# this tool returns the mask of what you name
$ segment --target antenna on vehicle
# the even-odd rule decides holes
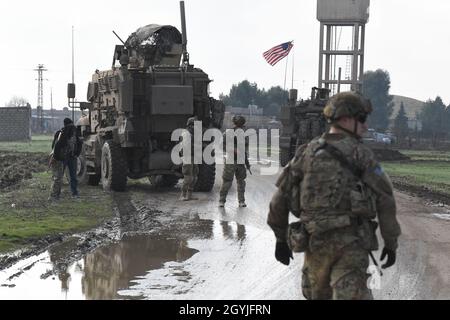
[[[114,34],[120,41],[124,46],[126,46],[125,43],[115,31],[114,30],[112,31]]]
[[[183,65],[187,66],[188,64],[189,66],[189,54],[187,51],[187,34],[186,29],[185,12],[184,1],[180,1],[181,24],[182,30],[182,47],[183,61]]]

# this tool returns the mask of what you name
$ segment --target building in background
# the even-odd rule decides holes
[[[31,107],[28,103],[26,106],[12,107],[4,107],[0,108],[0,141],[18,141],[31,140]]]
[[[63,110],[43,110],[42,117],[39,117],[38,110],[36,109],[32,109],[31,114],[31,130],[33,134],[46,134],[53,133],[58,130],[63,126],[63,122],[64,118],[72,118],[72,111],[68,107],[64,107]],[[75,111],[74,116],[75,114],[74,124],[81,116],[81,111]]]

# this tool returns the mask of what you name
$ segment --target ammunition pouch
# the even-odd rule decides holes
[[[376,217],[376,205],[375,198],[372,193],[370,189],[365,186],[361,181],[356,184],[356,190],[351,190],[350,193],[351,210],[352,214],[359,217],[371,219]]]
[[[295,217],[299,218],[301,213],[300,202],[300,185],[298,184],[293,184],[289,192],[290,192],[288,204],[288,207],[290,211]]]
[[[300,221],[292,223],[288,226],[287,238],[287,242],[290,249],[294,252],[300,253],[306,251],[309,247],[309,240],[310,236],[306,229],[304,224]]]
[[[333,216],[324,216],[319,219],[315,219],[304,225],[308,233],[317,235],[336,229],[347,227],[352,225],[350,217],[346,214],[341,215]]]
[[[378,224],[376,221],[365,219],[358,219],[359,223],[357,227],[357,234],[359,238],[361,244],[364,249],[368,251],[374,251],[378,250],[379,246],[378,240],[376,234],[376,229],[378,228]]]

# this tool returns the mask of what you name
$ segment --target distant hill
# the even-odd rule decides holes
[[[405,109],[406,114],[409,120],[410,119],[411,120],[416,119],[416,113],[420,113],[423,108],[424,104],[424,102],[422,101],[407,97],[397,95],[393,95],[393,100],[394,105],[392,114],[390,118],[392,121],[396,117],[400,109],[401,102],[403,102]]]

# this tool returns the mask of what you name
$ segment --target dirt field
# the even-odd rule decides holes
[[[24,179],[30,179],[33,173],[45,171],[48,167],[47,163],[48,159],[48,155],[44,153],[21,153],[5,151],[0,151],[0,189],[8,188],[15,185]]]

